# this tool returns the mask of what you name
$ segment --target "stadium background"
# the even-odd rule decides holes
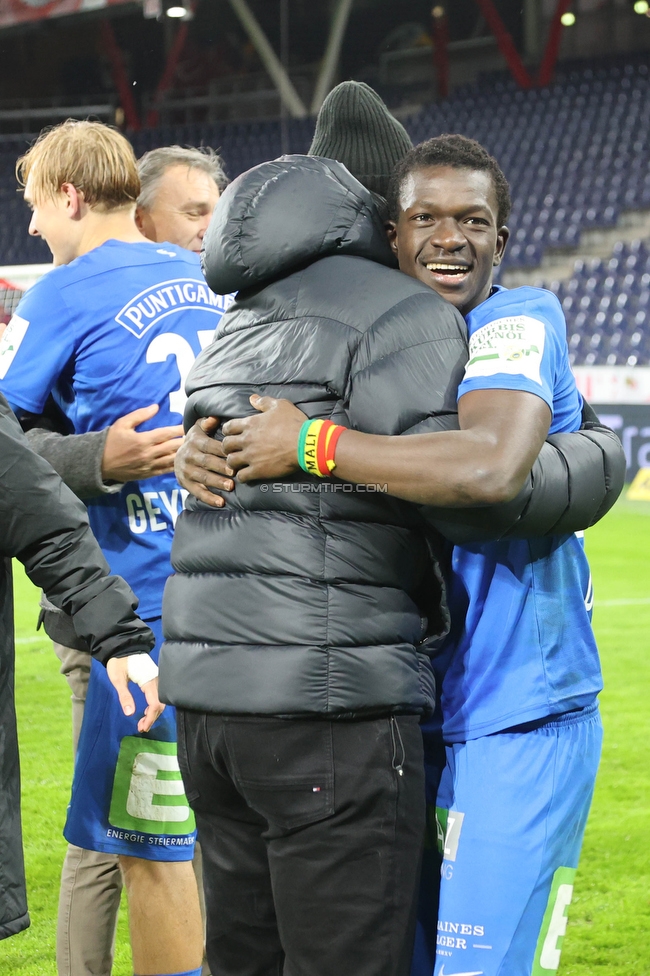
[[[649,765],[642,745],[649,730],[647,639],[650,621],[650,8],[646,0],[452,0],[432,5],[432,0],[0,0],[0,326],[8,321],[22,293],[50,264],[46,244],[27,235],[28,211],[15,185],[15,161],[43,127],[69,117],[101,119],[123,129],[137,152],[172,143],[211,146],[221,151],[231,179],[260,161],[309,147],[316,113],[330,87],[349,77],[375,86],[416,142],[442,132],[461,132],[482,142],[499,160],[513,189],[512,238],[499,279],[505,285],[542,284],[556,292],[565,310],[571,359],[580,387],[604,419],[619,432],[626,452],[631,491],[606,522],[586,535],[596,583],[596,623],[608,684],[602,703],[609,734],[560,974],[650,975]],[[35,594],[18,577],[18,687],[23,755],[24,813],[32,930],[0,945],[0,972],[45,976],[55,973],[53,944],[57,878],[63,847],[60,831],[70,775],[67,694],[46,641],[34,636]],[[129,973],[125,928],[122,924],[115,975]]]

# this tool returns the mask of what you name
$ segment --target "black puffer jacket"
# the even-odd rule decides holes
[[[305,475],[286,482],[238,485],[222,511],[208,510],[199,503],[178,518],[172,555],[175,574],[168,582],[164,599],[165,643],[161,656],[161,697],[179,706],[217,713],[339,716],[426,712],[433,704],[433,686],[423,641],[447,626],[439,589],[434,584],[435,564],[414,508],[387,495]],[[304,156],[258,165],[233,183],[220,200],[206,238],[206,276],[211,288],[220,293],[239,290],[238,300],[223,318],[214,343],[198,358],[188,380],[187,424],[200,416],[217,415],[223,420],[252,412],[247,397],[254,392],[290,398],[312,417],[324,417],[374,433],[393,434],[455,427],[456,391],[467,357],[465,324],[457,311],[424,285],[393,269],[385,233],[370,194],[338,163]]]

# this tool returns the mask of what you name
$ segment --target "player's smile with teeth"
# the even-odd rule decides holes
[[[425,266],[430,272],[440,273],[449,276],[460,276],[469,273],[472,269],[472,265],[456,264],[441,262],[426,262]]]

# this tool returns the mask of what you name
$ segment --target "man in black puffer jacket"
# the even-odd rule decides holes
[[[434,690],[425,642],[447,631],[435,560],[414,509],[371,486],[353,487],[306,476],[281,483],[238,486],[220,512],[198,504],[177,523],[173,559],[175,571],[165,593],[166,636],[161,665],[163,698],[179,706],[180,762],[205,849],[209,963],[219,975],[278,973],[285,952],[285,974],[396,974],[408,972],[424,814],[424,776],[419,717],[433,708]],[[214,343],[198,359],[189,383],[189,416],[235,417],[246,411],[251,392],[288,396],[312,417],[321,417],[382,434],[442,429],[455,423],[455,394],[467,356],[464,321],[456,310],[424,285],[393,270],[384,229],[371,195],[340,164],[315,158],[293,157],[261,165],[239,178],[225,194],[211,225],[212,286],[222,292],[240,292]]]

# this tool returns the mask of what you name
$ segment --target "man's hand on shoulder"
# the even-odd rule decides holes
[[[157,405],[151,405],[134,411],[117,420],[108,430],[102,461],[102,476],[105,481],[125,482],[144,479],[158,475],[169,473],[174,470],[174,459],[183,439],[183,425],[163,427],[139,433],[135,428],[155,416],[159,409]]]
[[[222,444],[230,468],[237,473],[237,479],[242,482],[285,476],[299,470],[297,451],[300,430],[307,417],[291,401],[253,395],[249,400],[258,413],[248,417],[230,420],[223,427],[224,438]]]
[[[175,471],[177,479],[181,485],[197,498],[212,507],[219,508],[225,504],[224,499],[209,489],[231,492],[234,488],[234,472],[228,465],[220,441],[211,436],[218,428],[219,420],[215,417],[208,417],[197,421],[187,434],[183,444],[177,453],[175,463]]]

